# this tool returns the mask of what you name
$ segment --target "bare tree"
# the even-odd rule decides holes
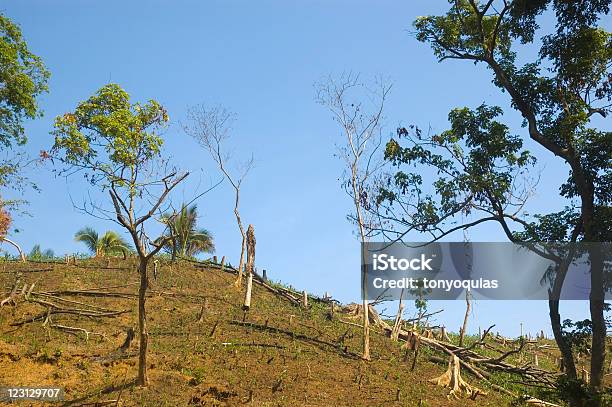
[[[343,141],[337,147],[339,156],[345,164],[343,187],[351,198],[355,210],[349,217],[357,226],[361,247],[363,315],[363,348],[362,359],[370,360],[369,341],[369,305],[367,289],[367,280],[365,244],[375,229],[372,223],[375,218],[370,215],[370,186],[376,173],[381,169],[382,162],[376,159],[376,153],[381,145],[381,137],[383,110],[391,86],[381,79],[376,80],[374,87],[368,87],[360,81],[359,75],[348,73],[336,79],[329,77],[327,81],[315,84],[316,94],[316,101],[329,109],[334,119],[341,127]]]
[[[203,105],[197,105],[188,110],[189,124],[183,126],[183,130],[207,150],[223,175],[231,185],[235,192],[234,213],[242,239],[238,275],[235,286],[240,287],[242,282],[246,244],[246,234],[242,222],[239,210],[241,185],[254,164],[253,157],[240,165],[233,173],[229,170],[228,165],[232,158],[231,154],[225,150],[227,142],[231,135],[232,125],[236,119],[236,115],[222,106],[208,108]]]

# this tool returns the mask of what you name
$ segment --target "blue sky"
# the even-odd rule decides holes
[[[257,268],[268,270],[269,277],[318,294],[328,291],[345,303],[359,299],[359,244],[346,217],[351,203],[340,188],[341,164],[334,156],[334,143],[340,140],[340,133],[328,112],[314,101],[313,83],[328,75],[350,71],[360,73],[365,80],[381,74],[394,82],[386,113],[387,135],[400,124],[414,123],[437,130],[446,129],[448,110],[458,106],[475,107],[485,101],[506,108],[505,120],[521,135],[520,117],[509,108],[507,97],[490,84],[490,72],[469,63],[453,62],[438,64],[427,46],[417,42],[411,34],[411,22],[419,15],[440,13],[447,7],[447,1],[363,1],[359,0],[277,1],[127,1],[4,0],[0,10],[20,25],[32,51],[41,57],[51,72],[50,93],[40,99],[46,116],[26,124],[29,138],[28,151],[35,155],[52,145],[51,129],[54,116],[69,111],[109,81],[121,84],[135,101],[155,98],[168,109],[172,122],[166,133],[166,149],[181,167],[192,172],[189,182],[176,195],[188,199],[221,177],[206,153],[180,129],[188,107],[199,103],[222,104],[239,114],[234,133],[234,157],[254,156],[256,165],[243,185],[241,214],[245,223],[253,223],[257,238]],[[87,224],[100,230],[117,227],[74,211],[70,198],[80,202],[89,187],[77,179],[56,178],[46,165],[31,170],[29,175],[43,190],[39,193],[27,192],[29,215],[15,220],[20,233],[12,236],[28,250],[37,242],[59,254],[84,250],[72,240],[74,231]],[[522,321],[526,331],[536,332],[549,325],[546,302],[489,302],[476,303],[471,328],[496,323],[500,332],[516,336]],[[225,255],[237,264],[241,240],[232,213],[232,192],[227,182],[198,201],[202,225],[214,233],[218,256]],[[529,208],[533,212],[560,208],[564,203],[556,199],[558,186],[568,174],[564,167],[537,146],[528,145],[539,158],[543,181]],[[430,305],[447,311],[437,320],[454,329],[462,322],[463,302]],[[503,233],[492,226],[470,232],[472,241],[504,241]],[[563,304],[563,317],[587,317],[588,305],[580,301]],[[91,191],[93,197],[107,198]]]

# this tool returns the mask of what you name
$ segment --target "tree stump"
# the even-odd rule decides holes
[[[463,392],[470,398],[474,399],[479,395],[485,395],[486,393],[479,389],[470,385],[461,378],[460,371],[460,363],[459,358],[455,355],[451,355],[449,358],[448,368],[446,372],[437,378],[430,379],[431,382],[439,386],[447,387],[451,389],[448,395],[449,398],[454,397],[458,399]]]
[[[590,375],[588,371],[584,368],[582,368],[581,373],[581,378],[584,383],[588,385],[590,382]]]
[[[243,308],[245,312],[249,310],[251,305],[252,287],[253,274],[254,270],[255,250],[256,240],[254,234],[254,230],[253,225],[249,225],[247,231],[246,236],[247,240],[246,244],[247,248],[247,257],[246,270],[248,274],[247,282],[247,286]]]
[[[121,345],[120,349],[123,353],[124,352],[128,350],[135,336],[134,329],[130,327],[127,331],[126,334],[126,338],[123,344]]]

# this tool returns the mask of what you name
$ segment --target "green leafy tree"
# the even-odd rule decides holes
[[[139,365],[137,383],[142,386],[148,384],[147,363],[148,333],[146,323],[146,293],[148,286],[147,267],[150,261],[166,244],[167,238],[149,239],[145,227],[149,219],[161,217],[165,210],[162,206],[174,188],[187,177],[189,173],[178,173],[161,155],[163,139],[158,132],[169,119],[166,110],[154,99],[145,104],[131,103],[129,95],[117,84],[109,84],[104,86],[88,99],[78,105],[74,111],[57,117],[53,132],[55,143],[49,156],[54,160],[59,160],[70,174],[81,171],[88,181],[110,195],[111,208],[92,202],[85,203],[81,209],[93,215],[111,220],[119,224],[129,233],[139,260],[138,270],[140,277],[138,312],[140,348],[139,353]]]
[[[26,180],[22,172],[23,166],[27,164],[26,157],[13,149],[26,143],[27,139],[23,125],[24,121],[42,116],[37,100],[40,95],[48,90],[47,85],[49,74],[40,58],[30,51],[19,27],[0,12],[0,152],[6,152],[4,160],[0,160],[0,188],[23,189]],[[10,224],[10,217],[7,212],[21,201],[15,200],[7,200],[0,197],[0,210],[7,213],[2,215],[2,221],[0,227],[0,241],[5,241],[15,246],[24,260],[26,258],[17,244],[6,237]]]
[[[113,231],[107,231],[100,237],[94,229],[90,227],[86,227],[76,232],[75,237],[75,241],[84,243],[90,251],[93,254],[97,257],[123,255],[125,258],[131,249],[129,243],[122,238],[119,234]]]
[[[162,217],[162,221],[168,225],[169,234],[166,237],[167,242],[165,246],[165,250],[172,255],[172,259],[175,260],[177,256],[186,257],[193,257],[200,253],[213,253],[215,248],[212,235],[208,230],[201,228],[197,228],[198,213],[196,204],[189,206],[183,204],[180,211],[170,214],[166,214]]]
[[[5,149],[15,144],[20,145],[25,144],[27,139],[23,125],[24,119],[34,119],[42,115],[36,99],[40,94],[48,90],[47,85],[49,74],[39,57],[30,52],[19,27],[4,15],[0,13],[0,143]]]
[[[54,258],[55,254],[53,250],[51,249],[47,249],[43,251],[40,245],[36,244],[37,245],[34,245],[32,249],[28,255],[28,258],[32,260],[49,260]]]
[[[495,118],[502,115],[501,108],[482,106],[474,111],[466,108],[454,110],[450,116],[452,130],[436,137],[424,137],[420,132],[410,135],[406,129],[398,134],[413,143],[407,148],[400,147],[399,140],[392,140],[387,146],[386,156],[397,164],[420,163],[435,167],[441,175],[434,184],[438,201],[421,193],[422,178],[399,171],[381,195],[381,202],[400,204],[409,192],[415,194],[417,202],[414,217],[399,217],[400,221],[408,219],[406,229],[432,232],[438,238],[441,225],[462,214],[477,211],[484,215],[475,221],[446,229],[444,234],[489,221],[498,222],[510,241],[610,241],[612,237],[612,165],[612,133],[596,129],[595,116],[605,117],[610,113],[612,96],[612,35],[598,25],[599,18],[609,12],[610,0],[561,1],[539,0],[496,1],[450,0],[450,9],[446,15],[421,17],[414,22],[418,41],[429,43],[440,62],[450,59],[463,60],[484,65],[492,71],[494,85],[509,96],[513,108],[522,114],[528,137],[568,165],[569,177],[560,187],[560,196],[567,200],[567,207],[560,211],[527,218],[519,211],[530,189],[522,188],[523,196],[516,193],[517,181],[533,159],[522,147],[523,136],[514,136]],[[595,244],[588,249],[591,262],[591,283],[590,308],[592,327],[591,389],[597,394],[602,388],[606,336],[603,257]],[[571,347],[565,339],[559,313],[559,301],[553,295],[549,301],[552,329],[566,364],[568,378],[576,380],[576,371]],[[541,15],[550,8],[556,15],[555,29],[538,31]],[[543,32],[539,54],[527,63],[518,62],[531,57],[529,51],[519,60],[519,52],[537,45],[535,35]],[[567,258],[560,260],[553,291],[561,291],[568,263]],[[435,154],[430,150],[439,148],[444,152]],[[576,406],[581,400],[570,400]]]

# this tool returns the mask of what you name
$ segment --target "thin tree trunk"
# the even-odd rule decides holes
[[[398,339],[399,332],[401,328],[402,317],[403,313],[404,307],[403,301],[404,289],[402,289],[399,302],[398,309],[391,334],[391,339],[395,341],[399,340]]]
[[[462,327],[460,334],[459,341],[459,347],[463,347],[464,338],[467,328],[469,315],[470,309],[471,311],[470,292],[466,290],[466,310]]]
[[[363,301],[363,351],[362,358],[365,360],[370,360],[369,331],[369,303],[367,297],[367,274],[366,265],[364,264],[361,266],[364,268],[363,273],[362,287]]]
[[[24,253],[20,247],[17,243],[5,237],[0,237],[0,241],[4,241],[8,243],[16,248],[20,256],[22,262],[26,262],[26,257]]]
[[[147,265],[148,259],[144,258],[141,255],[139,266],[140,282],[138,302],[139,341],[140,339],[139,350],[139,360],[137,384],[141,386],[145,386],[148,384],[147,365],[148,331],[147,333],[146,318],[146,310],[145,306],[147,285]]]
[[[246,249],[247,242],[244,233],[242,237],[241,247],[241,251],[239,264],[238,271],[238,276],[235,285],[240,288],[242,284],[244,264],[244,256]],[[242,225],[240,225],[241,233],[243,233],[242,229]]]
[[[369,333],[369,306],[367,286],[368,282],[367,274],[365,246],[367,239],[361,209],[360,199],[361,195],[357,186],[358,180],[357,169],[358,161],[355,161],[352,166],[351,170],[352,176],[352,181],[353,197],[361,241],[361,245],[360,249],[361,255],[362,279],[363,317],[363,348],[362,359],[366,360],[370,360]],[[357,156],[355,160],[359,160]]]
[[[177,258],[177,244],[176,239],[172,239],[172,240],[171,261],[174,262],[175,262]]]
[[[356,202],[357,210],[357,214],[361,238],[361,246],[360,250],[361,254],[362,279],[363,315],[363,348],[362,359],[366,360],[370,360],[369,331],[369,306],[367,286],[368,282],[366,261],[365,246],[366,239],[361,213],[358,202]]]
[[[247,240],[244,229],[242,224],[241,219],[238,208],[239,208],[239,188],[235,186],[235,192],[236,194],[235,199],[235,203],[234,212],[240,232],[242,238],[240,258],[238,270],[238,277],[235,283],[236,287],[241,287],[242,283],[245,249],[246,251]]]

